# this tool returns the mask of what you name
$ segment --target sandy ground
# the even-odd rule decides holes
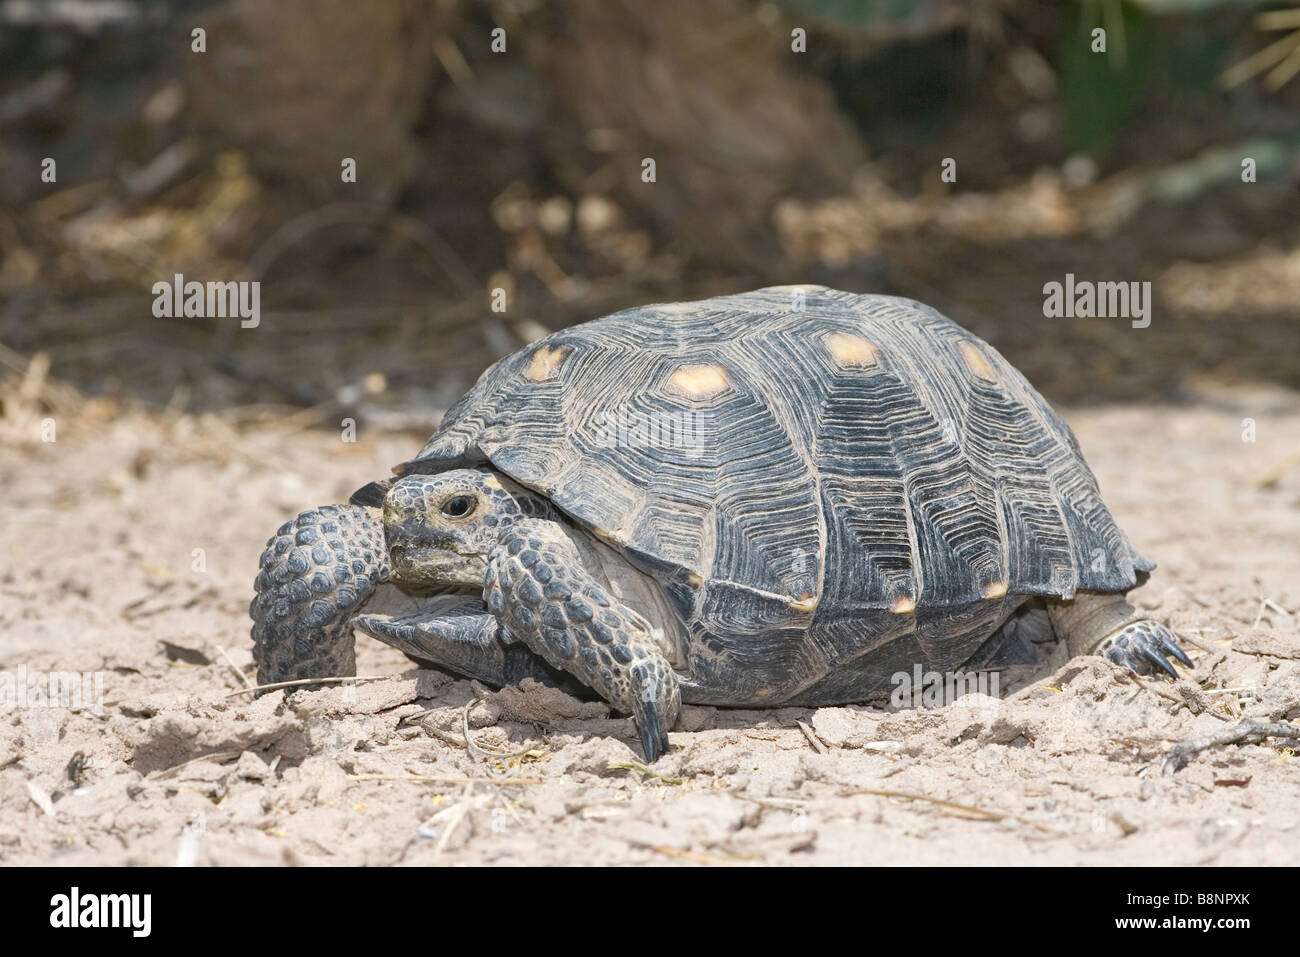
[[[360,673],[394,677],[290,697],[234,695],[252,672],[247,608],[258,555],[270,531],[301,508],[342,498],[417,448],[417,436],[364,434],[352,445],[325,431],[230,428],[214,417],[126,415],[61,422],[57,443],[40,443],[38,421],[13,424],[0,447],[4,501],[0,540],[0,675],[91,672],[103,679],[103,713],[31,704],[0,713],[0,860],[10,864],[540,863],[819,864],[1294,864],[1300,862],[1300,760],[1279,745],[1234,745],[1207,751],[1175,775],[1160,773],[1169,743],[1221,730],[1243,715],[1285,720],[1300,714],[1300,395],[1215,391],[1181,407],[1113,407],[1068,413],[1111,507],[1133,540],[1161,566],[1135,599],[1186,637],[1198,667],[1192,681],[1134,684],[1099,659],[1067,662],[1001,702],[973,696],[949,707],[888,713],[857,708],[757,712],[686,708],[667,757],[643,774],[630,720],[545,689],[490,691],[440,673],[415,671],[400,654],[359,638]],[[1242,442],[1245,418],[1254,419],[1257,441]],[[467,749],[461,725],[466,704],[473,747]]]

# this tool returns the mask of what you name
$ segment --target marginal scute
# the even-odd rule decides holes
[[[916,609],[916,603],[915,599],[909,596],[904,596],[897,599],[891,607],[892,614],[912,614]]]
[[[983,597],[986,599],[994,599],[1004,597],[1007,592],[1007,584],[1003,581],[996,581],[986,585],[983,590]]]

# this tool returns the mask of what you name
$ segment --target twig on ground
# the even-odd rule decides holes
[[[473,757],[486,760],[499,760],[525,756],[535,749],[531,746],[515,752],[499,752],[486,749],[480,746],[473,738],[470,732],[468,716],[473,707],[483,701],[483,697],[475,696],[462,710],[462,730],[468,752]]]
[[[1300,741],[1300,726],[1284,722],[1270,722],[1247,718],[1231,728],[1226,728],[1214,734],[1182,742],[1171,747],[1162,764],[1162,774],[1171,775],[1187,766],[1191,759],[1207,749],[1231,744],[1258,743],[1269,737]]]
[[[1106,658],[1100,658],[1111,666],[1120,677],[1127,682],[1131,682],[1143,690],[1157,695],[1180,705],[1185,703],[1181,699],[1155,686],[1149,685],[1142,681],[1140,677],[1123,665],[1113,662]]]
[[[217,646],[219,652],[231,669],[239,678],[244,685],[246,690],[252,690],[253,684],[249,678],[235,663],[222,645]]]
[[[1265,597],[1261,597],[1260,607],[1253,625],[1253,627],[1258,627],[1266,611],[1270,609],[1287,616],[1289,618],[1293,617],[1290,612],[1269,598]]]
[[[1053,836],[1067,836],[1060,832],[1014,814],[986,809],[916,793],[888,790],[855,788],[839,792],[839,797],[848,797],[861,794],[927,803],[956,812],[971,819],[993,821],[1009,820]]]
[[[825,744],[819,739],[811,728],[804,721],[796,721],[798,727],[815,751],[819,754],[826,754],[828,749]]]
[[[402,677],[398,675],[376,675],[374,676],[336,676],[298,679],[253,686],[228,693],[224,697],[232,697],[252,692],[315,684],[337,683],[351,681],[358,682],[383,680]]]
[[[806,807],[810,802],[806,800],[778,798],[760,798],[738,793],[734,793],[731,795],[741,800],[748,801],[764,808],[782,810],[793,810]]]
[[[998,821],[1010,818],[1013,816],[1003,812],[989,810],[916,793],[876,789],[854,788],[839,792],[839,797],[848,797],[862,794],[913,801],[920,801],[963,813],[983,820]]]
[[[442,813],[446,814],[448,821],[439,837],[434,849],[434,855],[440,854],[445,848],[455,830],[468,813],[470,809],[474,782],[470,781],[466,784],[459,803],[452,808],[434,815],[431,821],[436,820]]]
[[[1201,689],[1208,695],[1235,693],[1250,692],[1256,697],[1258,697],[1258,689],[1253,686],[1243,686],[1239,687],[1210,689]]]
[[[608,763],[607,767],[611,769],[623,769],[636,771],[645,776],[656,778],[667,784],[677,786],[685,783],[685,778],[667,776],[656,771],[648,765],[634,761],[618,761]]]
[[[1239,654],[1245,654],[1237,651],[1228,644],[1217,647],[1202,639],[1194,637],[1186,630],[1180,630],[1178,636],[1180,640],[1184,640],[1209,653],[1226,653],[1231,652]],[[1229,635],[1226,641],[1230,642],[1235,635]]]
[[[425,722],[421,726],[425,733],[448,744],[458,747],[468,749],[468,743],[465,739],[433,727],[429,727]]]
[[[146,780],[160,780],[174,776],[186,767],[201,761],[209,760],[215,762],[220,762],[238,758],[244,751],[240,750],[230,750],[211,752],[197,756],[180,763],[161,770],[149,776]]]
[[[1271,488],[1277,486],[1282,478],[1295,467],[1300,466],[1300,450],[1297,450],[1277,462],[1255,479],[1255,487],[1260,488]]]
[[[413,774],[399,775],[377,773],[349,774],[347,780],[358,781],[397,781],[436,784],[462,784],[477,783],[501,786],[532,786],[544,784],[543,778],[487,778],[464,776],[418,775]]]
[[[747,863],[746,859],[735,857],[720,857],[664,845],[658,845],[635,840],[627,840],[630,846],[650,851],[666,856],[692,861],[697,863],[715,866],[737,866]]]

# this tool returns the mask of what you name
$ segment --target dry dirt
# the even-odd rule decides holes
[[[1243,715],[1290,721],[1300,716],[1300,395],[1217,390],[1181,406],[1119,406],[1067,412],[1121,526],[1161,567],[1134,599],[1183,634],[1197,666],[1193,681],[1133,683],[1101,660],[1079,658],[1000,702],[972,696],[950,707],[889,713],[857,708],[732,711],[688,707],[653,775],[640,771],[631,720],[542,688],[493,692],[439,673],[415,671],[401,655],[361,637],[360,673],[394,677],[292,696],[235,694],[252,670],[246,609],[258,555],[270,531],[297,510],[342,497],[411,453],[422,437],[365,434],[353,445],[326,431],[264,426],[234,429],[214,416],[113,414],[59,421],[56,443],[39,442],[39,421],[12,423],[0,447],[5,502],[0,533],[0,673],[102,672],[103,713],[31,705],[0,713],[0,861],[10,864],[542,863],[813,864],[1294,864],[1300,862],[1300,761],[1277,741],[1215,748],[1172,776],[1160,772],[1169,743],[1221,730]],[[67,770],[79,751],[87,764],[76,784]],[[481,694],[467,718],[474,749],[465,746],[461,714]],[[1242,441],[1246,418],[1254,419],[1257,442]]]

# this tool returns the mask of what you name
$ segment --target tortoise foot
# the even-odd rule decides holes
[[[1191,660],[1180,646],[1175,635],[1165,625],[1149,620],[1139,620],[1128,624],[1104,640],[1097,648],[1098,653],[1140,675],[1146,675],[1162,671],[1175,678],[1180,677],[1168,658],[1173,657],[1189,668],[1194,667]]]
[[[388,578],[388,564],[384,549],[384,529],[364,507],[327,505],[303,513],[281,526],[263,551],[254,587],[256,593],[249,610],[253,622],[252,635],[259,683],[356,674],[352,618],[380,582]]]

